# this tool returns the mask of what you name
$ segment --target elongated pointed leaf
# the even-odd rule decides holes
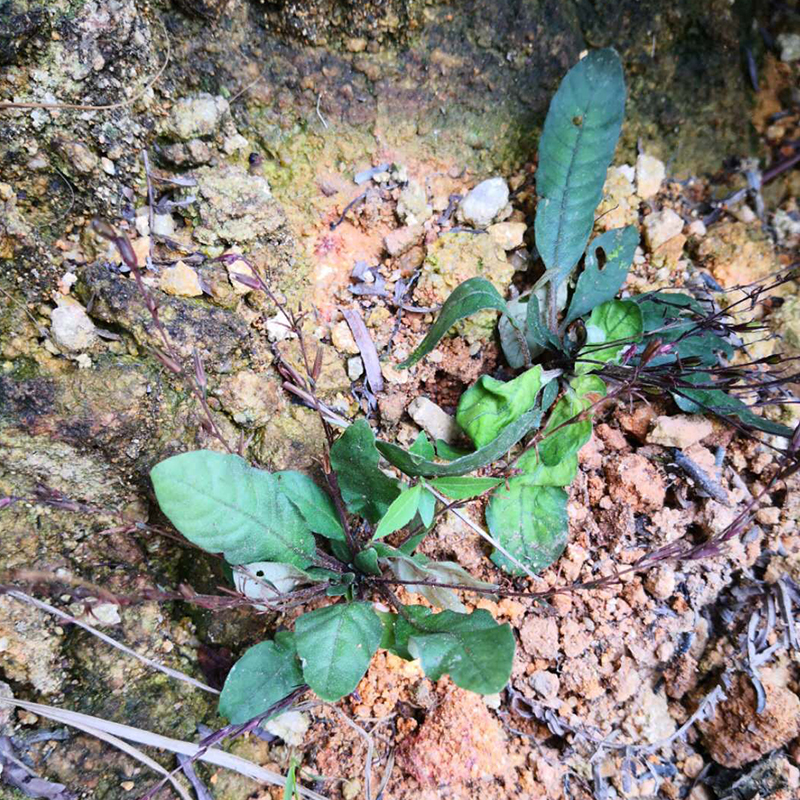
[[[281,490],[276,478],[268,472],[252,468],[238,456],[203,450],[174,456],[155,466],[150,472],[160,509],[189,541],[210,552],[223,552],[227,561],[232,564],[245,564],[260,561],[279,561],[302,568],[310,564],[316,551],[314,537],[305,519]]]
[[[463,282],[452,292],[445,302],[437,319],[419,346],[398,368],[403,369],[410,367],[434,349],[438,343],[454,324],[464,318],[485,309],[493,309],[503,312],[507,311],[505,302],[494,286],[483,277],[474,277]]]
[[[279,471],[274,474],[281,488],[288,498],[298,509],[308,524],[312,531],[329,538],[345,541],[346,537],[334,504],[330,495],[318,486],[311,478],[304,474],[296,471]]]
[[[400,654],[407,652],[409,656],[419,658],[426,675],[434,681],[447,673],[459,687],[481,694],[493,694],[502,690],[509,681],[515,650],[514,636],[508,623],[499,626],[487,610],[478,610],[466,615],[447,611],[436,614],[421,606],[408,606],[405,610],[409,619],[399,616],[395,624],[396,645]]]
[[[434,518],[436,506],[436,497],[426,489],[422,493],[419,503],[418,512],[420,520],[426,529],[430,527]]]
[[[631,265],[639,239],[638,229],[633,225],[620,229],[610,230],[595,238],[587,247],[584,268],[578,279],[565,322],[567,324],[591,312],[594,308],[607,301],[614,299],[624,283]],[[605,256],[605,265],[599,267],[597,254],[601,249]]]
[[[396,531],[408,524],[416,515],[423,489],[422,484],[418,484],[413,487],[402,492],[392,503],[376,528],[374,538],[379,539]]]
[[[539,456],[543,464],[549,467],[555,467],[565,460],[578,452],[588,441],[591,436],[592,424],[591,418],[568,422],[589,407],[590,403],[586,398],[581,398],[572,390],[568,390],[556,404],[548,420],[544,436],[538,447]]]
[[[407,475],[433,477],[463,475],[485,466],[505,455],[512,446],[518,442],[530,431],[538,427],[541,421],[542,414],[539,409],[532,409],[514,422],[505,427],[493,441],[473,453],[443,464],[430,461],[407,451],[396,445],[378,440],[377,447],[387,460]]]
[[[491,533],[506,550],[533,571],[538,571],[552,564],[562,553],[566,545],[568,532],[566,507],[568,496],[563,489],[551,486],[540,486],[528,481],[525,475],[509,479],[508,488],[501,488],[493,495],[486,512],[487,525]],[[491,558],[493,562],[512,575],[524,575],[523,571],[496,549]]]
[[[495,478],[464,476],[454,476],[432,479],[429,484],[446,496],[455,500],[469,499],[481,495],[503,483],[503,478]]]
[[[329,702],[334,702],[353,692],[367,670],[372,656],[378,648],[383,637],[384,627],[371,605],[365,602],[352,602],[333,605],[300,616],[295,623],[295,632],[297,651],[301,660],[304,679],[320,698]]]
[[[332,446],[330,456],[332,468],[336,474],[343,501],[350,512],[366,518],[369,522],[377,523],[384,515],[401,490],[398,482],[385,475],[378,467],[380,456],[377,449],[373,431],[365,420],[360,420],[348,427],[342,435]]]
[[[539,146],[539,163],[536,175],[538,202],[535,221],[535,239],[537,248],[555,284],[560,286],[583,254],[593,226],[595,210],[601,199],[607,170],[611,162],[622,125],[625,103],[625,85],[620,59],[612,48],[591,52],[567,73],[550,104]]]
[[[236,663],[228,675],[219,699],[219,714],[234,724],[240,724],[262,713],[288,695],[296,688],[303,685],[304,681],[295,646],[295,637],[293,633],[286,631],[276,634],[274,641],[265,641],[248,649]]]

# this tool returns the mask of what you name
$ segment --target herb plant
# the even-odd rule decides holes
[[[719,313],[686,294],[654,293],[618,300],[639,239],[634,226],[606,232],[588,243],[606,175],[621,128],[626,94],[621,66],[613,49],[592,52],[568,72],[551,103],[540,144],[537,183],[536,245],[546,268],[542,279],[526,294],[507,303],[484,278],[473,278],[456,287],[417,350],[400,366],[409,367],[429,353],[453,325],[470,314],[490,308],[500,312],[499,337],[509,365],[521,373],[505,382],[484,374],[460,399],[456,419],[475,447],[466,454],[421,433],[409,450],[377,439],[367,421],[356,421],[337,438],[316,399],[328,442],[322,466],[326,490],[302,472],[256,470],[238,455],[203,450],[174,456],[155,466],[151,474],[159,507],[187,539],[208,552],[221,553],[233,569],[237,589],[267,609],[283,610],[329,597],[336,601],[298,616],[293,627],[247,650],[230,672],[221,694],[219,712],[237,724],[274,712],[299,689],[308,686],[323,700],[334,701],[354,691],[379,647],[406,659],[419,659],[426,675],[435,680],[447,673],[459,687],[485,694],[500,692],[509,680],[515,649],[514,633],[484,610],[468,612],[453,589],[502,595],[501,586],[477,580],[456,563],[433,561],[415,550],[441,513],[462,502],[491,492],[485,517],[494,547],[492,561],[511,576],[531,575],[555,561],[567,541],[567,491],[577,472],[577,453],[591,436],[593,410],[602,399],[640,392],[671,392],[681,410],[734,416],[742,427],[790,437],[791,430],[759,416],[734,395],[744,373],[719,362],[732,355],[731,328]],[[402,604],[391,589],[401,585],[423,596],[433,607]],[[381,456],[407,478],[403,482],[380,469]],[[305,360],[312,396],[314,371]],[[381,609],[372,602],[377,596],[386,601]]]

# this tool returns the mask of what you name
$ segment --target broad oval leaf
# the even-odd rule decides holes
[[[479,496],[503,483],[503,478],[474,477],[470,476],[453,476],[433,479],[429,481],[430,485],[442,494],[454,500],[463,500]]]
[[[436,614],[421,606],[406,606],[407,618],[399,616],[395,624],[395,638],[398,654],[420,659],[425,674],[433,681],[447,673],[460,688],[482,694],[492,694],[502,691],[510,678],[515,650],[514,635],[508,623],[499,625],[487,610],[478,610],[465,614],[446,611]]]
[[[381,643],[384,632],[384,626],[371,605],[365,602],[349,602],[332,605],[300,616],[295,623],[295,634],[297,650],[301,660],[304,680],[320,698],[329,702],[334,702],[354,691],[367,669],[371,659]]]
[[[599,369],[607,362],[618,363],[624,349],[641,340],[643,331],[642,313],[638,304],[628,300],[610,300],[596,307],[592,312],[586,323],[587,343],[577,355],[575,373],[582,374]],[[601,346],[608,343],[607,347]]]
[[[303,676],[295,647],[295,636],[291,632],[286,631],[276,634],[274,641],[265,641],[248,649],[233,667],[227,677],[219,699],[219,713],[233,724],[241,724],[262,713],[287,696],[295,689],[304,684]]]
[[[222,552],[230,564],[245,564],[260,561],[279,561],[303,568],[312,562],[316,549],[314,537],[303,516],[281,490],[276,478],[268,472],[252,468],[239,456],[202,450],[170,457],[156,466],[150,472],[160,509],[189,541],[210,552]]]
[[[566,545],[568,533],[567,512],[567,493],[559,487],[537,485],[527,480],[526,475],[509,479],[508,488],[501,488],[493,495],[486,512],[487,525],[492,535],[514,557],[533,571],[539,571],[549,566],[560,556]],[[494,563],[513,576],[526,574],[496,549],[491,557]]]
[[[506,313],[506,303],[492,283],[481,277],[473,277],[460,284],[449,296],[443,305],[438,317],[423,340],[413,353],[399,365],[399,369],[405,369],[413,365],[435,348],[438,343],[454,324],[464,318],[485,309],[493,309]]]
[[[297,471],[289,470],[274,473],[279,485],[289,499],[298,509],[308,524],[312,531],[329,538],[345,541],[346,537],[334,503],[330,495],[318,486],[310,477]]]
[[[553,466],[547,466],[540,461],[537,449],[531,449],[522,455],[514,465],[523,472],[526,480],[530,485],[566,487],[571,484],[577,473],[578,464],[577,453],[566,457]]]
[[[586,251],[584,267],[577,281],[576,286],[564,324],[568,324],[574,320],[591,312],[595,307],[614,298],[624,283],[631,265],[639,239],[638,229],[632,225],[619,229],[609,230],[592,240]],[[597,253],[600,249],[605,253],[605,264],[599,267]]]
[[[377,440],[377,447],[387,460],[407,475],[414,477],[421,476],[432,477],[464,475],[497,460],[504,455],[531,430],[538,427],[541,421],[542,413],[540,409],[532,409],[511,424],[507,425],[493,441],[473,453],[466,455],[444,464],[434,462],[412,453],[394,444]]]
[[[539,457],[545,466],[554,467],[580,450],[590,440],[592,428],[591,417],[569,422],[591,406],[587,398],[579,396],[570,388],[556,404],[547,423],[544,436],[538,446]]]
[[[560,285],[577,263],[585,250],[594,222],[594,212],[601,199],[607,170],[611,162],[622,125],[625,103],[625,87],[622,67],[617,53],[611,48],[591,52],[567,73],[551,101],[539,145],[539,158],[536,179],[538,202],[535,221],[536,246],[555,284]]]
[[[536,397],[544,382],[542,366],[536,365],[514,379],[505,383],[488,375],[481,376],[477,382],[463,393],[457,406],[456,421],[479,449],[494,440],[503,428],[520,417],[534,405]]]
[[[336,475],[343,501],[351,513],[364,517],[371,523],[377,523],[386,513],[392,503],[400,493],[401,489],[399,482],[385,475],[378,467],[380,455],[376,447],[375,436],[367,421],[362,419],[349,426],[331,448],[330,457],[331,465]]]
[[[413,519],[417,512],[423,488],[420,483],[405,490],[395,499],[378,525],[374,534],[374,539],[380,539],[398,530],[406,525]]]

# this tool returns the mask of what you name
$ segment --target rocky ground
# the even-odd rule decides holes
[[[615,45],[623,56],[630,93],[624,134],[609,174],[597,230],[636,223],[643,236],[625,292],[696,285],[702,271],[728,290],[794,264],[800,239],[798,171],[789,169],[722,209],[711,203],[746,186],[743,157],[759,157],[762,168],[794,157],[799,136],[800,27],[790,12],[738,4],[580,3],[308,2],[193,0],[145,5],[128,0],[10,0],[0,13],[0,499],[0,574],[152,659],[214,684],[237,654],[290,620],[240,609],[212,613],[183,602],[110,603],[104,591],[122,599],[186,585],[210,593],[226,582],[218,564],[149,529],[160,524],[146,475],[154,463],[185,448],[218,447],[188,389],[151,355],[161,338],[134,281],[113,247],[93,233],[88,223],[98,214],[129,234],[171,343],[189,368],[196,353],[207,375],[211,413],[223,436],[247,439],[247,457],[268,468],[312,469],[324,442],[315,414],[284,391],[273,361],[299,359],[276,306],[230,276],[257,269],[290,306],[308,310],[305,331],[323,350],[319,395],[336,413],[350,418],[370,410],[382,436],[409,445],[421,427],[449,437],[458,396],[480,373],[504,374],[491,316],[473,318],[412,371],[396,370],[434,318],[402,306],[434,307],[462,280],[482,273],[506,294],[529,287],[537,272],[532,237],[536,137],[557,80],[585,46]],[[385,798],[791,798],[800,790],[800,675],[789,635],[792,581],[800,581],[797,482],[776,486],[745,533],[714,560],[665,564],[600,589],[559,594],[547,605],[508,600],[477,603],[516,629],[519,647],[511,685],[502,695],[484,699],[424,678],[416,665],[379,652],[357,692],[336,709],[316,704],[286,720],[264,739],[250,733],[225,748],[280,773],[298,760],[303,784],[333,798],[365,797],[366,731],[373,742],[372,790]],[[774,451],[658,400],[604,409],[570,494],[570,545],[532,589],[604,577],[659,546],[682,538],[697,542],[723,529],[779,468]],[[221,724],[213,696],[161,674],[60,619],[0,595],[0,688],[15,695],[191,741]],[[142,797],[156,773],[97,738],[62,728],[29,711],[0,709],[0,799],[21,797],[11,781],[23,765],[78,796],[112,800]],[[752,356],[800,347],[800,298],[789,282],[755,312],[782,338],[747,342]],[[456,518],[447,518],[422,546],[426,553],[457,560],[481,579],[497,577],[478,539]],[[214,800],[282,795],[225,769],[200,766],[197,775]],[[341,311],[359,312],[380,355],[383,391],[366,392],[362,357]],[[721,492],[712,498],[671,460],[676,446],[715,477]],[[146,751],[171,769],[174,757]]]

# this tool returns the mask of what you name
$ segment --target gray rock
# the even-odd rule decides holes
[[[209,136],[215,132],[224,114],[228,112],[229,106],[227,100],[220,96],[215,97],[207,93],[202,93],[193,97],[180,98],[174,105],[169,118],[165,126],[165,133],[183,141],[187,141],[199,136]]]
[[[69,351],[76,352],[87,349],[93,345],[97,336],[94,324],[80,304],[74,301],[64,301],[52,313],[52,334],[56,344]]]
[[[479,228],[485,228],[492,223],[508,203],[509,195],[509,189],[504,178],[496,177],[483,181],[473,188],[460,203],[458,210],[458,218],[463,222],[470,223]]]
[[[351,381],[356,381],[363,375],[364,369],[362,360],[360,356],[353,356],[347,360],[347,373]]]
[[[453,443],[457,440],[460,433],[460,428],[455,419],[426,397],[418,397],[408,407],[409,414],[420,427],[434,439],[442,439],[449,443]]]
[[[777,36],[777,41],[781,49],[781,61],[786,62],[791,62],[800,59],[800,34],[792,33],[782,33]]]

